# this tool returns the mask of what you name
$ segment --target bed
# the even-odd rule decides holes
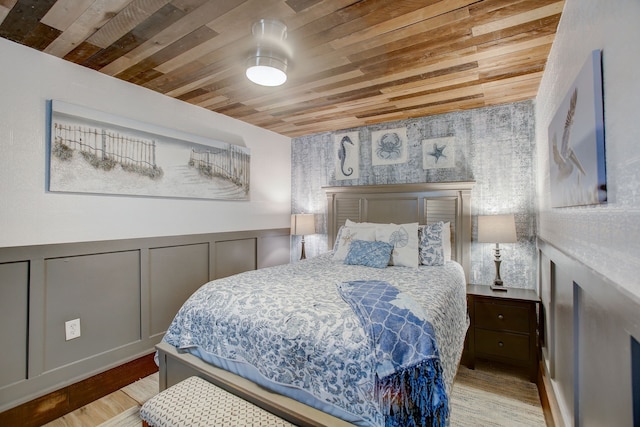
[[[161,391],[194,373],[298,425],[384,425],[386,415],[382,415],[376,387],[381,366],[372,353],[372,339],[348,296],[355,285],[368,290],[373,283],[408,298],[424,316],[427,336],[432,336],[437,357],[435,366],[442,371],[436,378],[446,395],[450,391],[460,358],[467,326],[465,284],[469,269],[469,251],[471,231],[470,194],[473,182],[439,183],[326,188],[329,252],[305,261],[248,272],[207,283],[190,298],[177,315],[158,348]],[[427,234],[444,239],[442,250],[428,243]],[[378,268],[371,268],[371,253],[382,253],[374,262]],[[386,243],[390,237],[396,241],[395,247]],[[413,252],[425,250],[417,254],[418,264],[413,258]]]

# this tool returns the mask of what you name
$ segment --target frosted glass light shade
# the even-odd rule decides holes
[[[248,67],[246,70],[246,75],[248,79],[257,84],[264,86],[279,86],[285,83],[287,79],[286,73],[282,70],[273,66],[263,65],[254,65]]]

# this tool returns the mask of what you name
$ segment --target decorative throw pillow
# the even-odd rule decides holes
[[[333,260],[340,261],[344,260],[349,250],[350,246],[353,240],[374,241],[375,239],[375,228],[371,227],[353,227],[343,226],[336,243],[337,245],[336,249],[333,255]]]
[[[378,225],[376,228],[376,240],[386,242],[392,245],[394,249],[391,256],[390,265],[399,266],[418,267],[419,263],[418,250],[418,223],[400,224],[401,225],[392,224]]]
[[[441,221],[436,223],[425,225],[420,227],[420,251],[419,249],[420,264],[430,266],[436,266],[443,265],[445,260],[444,253],[443,236],[444,222]]]
[[[345,264],[354,265],[360,265],[377,268],[385,268],[389,263],[389,261],[393,247],[391,244],[379,241],[369,241],[356,240],[352,241],[347,255],[344,261]]]

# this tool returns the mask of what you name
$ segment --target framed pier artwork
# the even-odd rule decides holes
[[[161,197],[219,199],[230,200],[249,200],[250,178],[250,150],[246,147],[135,121],[64,102],[54,100],[49,102],[48,169],[48,192],[63,192]]]

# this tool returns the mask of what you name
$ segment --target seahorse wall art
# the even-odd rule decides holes
[[[353,167],[348,167],[346,171],[344,167],[346,158],[346,149],[345,144],[349,144],[353,145],[353,143],[349,137],[350,136],[344,136],[340,142],[340,146],[338,152],[338,157],[340,161],[340,165],[342,174],[346,176],[349,176],[353,174]]]
[[[335,134],[334,137],[335,147],[337,155],[336,170],[335,176],[337,180],[355,179],[359,178],[359,136],[358,132],[348,132],[350,133]]]

